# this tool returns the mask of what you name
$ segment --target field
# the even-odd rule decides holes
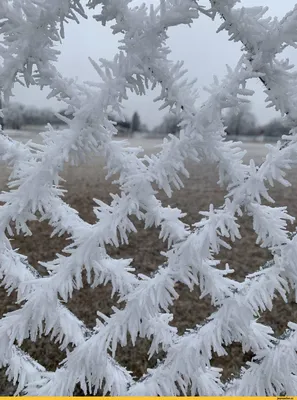
[[[199,211],[207,211],[210,203],[218,206],[223,203],[225,192],[217,186],[218,177],[216,165],[191,164],[188,166],[191,176],[189,180],[184,179],[185,189],[175,192],[170,200],[160,192],[157,197],[173,207],[178,207],[188,213],[184,220],[191,224],[199,219]],[[68,203],[79,211],[80,215],[89,222],[96,222],[92,208],[94,204],[92,199],[97,198],[106,202],[110,201],[110,194],[118,190],[110,181],[105,181],[102,160],[95,160],[87,165],[76,168],[66,167],[62,176],[68,181],[65,186],[68,191],[65,198]],[[135,221],[139,233],[131,235],[129,245],[110,249],[110,256],[117,258],[134,258],[133,265],[137,271],[146,274],[152,273],[164,260],[160,253],[166,247],[158,238],[159,231],[155,229],[144,230],[141,223]],[[268,252],[256,245],[251,220],[247,217],[240,219],[242,240],[235,243],[232,251],[222,250],[219,256],[223,267],[227,261],[234,270],[234,278],[243,280],[246,274],[254,271],[269,258]],[[66,243],[67,237],[49,239],[51,230],[46,223],[31,223],[33,236],[27,238],[16,236],[12,242],[13,246],[28,257],[30,263],[37,267],[39,261],[52,260],[57,252],[61,252]],[[200,294],[197,288],[192,292],[182,285],[178,285],[177,289],[180,295],[171,311],[174,315],[173,323],[181,333],[201,322],[213,311],[208,298],[200,299]],[[95,325],[96,311],[99,310],[107,315],[111,313],[111,307],[114,303],[110,298],[110,286],[93,289],[87,287],[76,293],[68,304],[70,309],[90,327]],[[156,358],[147,363],[146,359],[147,341],[139,340],[134,349],[131,344],[127,348],[118,350],[117,359],[138,377],[145,373],[148,367],[152,367],[156,362]],[[21,347],[50,370],[55,370],[63,357],[57,345],[53,344],[46,338],[41,338],[35,343],[27,342]],[[264,314],[261,321],[271,325],[278,335],[283,331],[288,321],[297,321],[297,308],[292,298],[287,304],[277,298],[273,310]],[[228,348],[229,356],[219,358],[214,355],[214,366],[224,367],[224,379],[228,379],[239,370],[242,365],[251,358],[251,354],[242,355],[240,345],[234,344]],[[296,190],[297,178],[293,169],[288,176],[293,186],[285,190],[278,185],[270,191],[273,197],[278,205],[287,205],[291,215],[297,215]],[[14,296],[8,298],[4,290],[0,288],[0,315],[17,308],[14,302]],[[259,163],[265,154],[264,144],[253,144],[245,143],[249,155]],[[0,379],[0,395],[10,395],[13,391],[12,385],[6,382],[3,369]],[[142,144],[148,152],[153,151],[153,146],[159,142],[150,140],[134,139],[131,144],[136,145]],[[8,174],[6,168],[2,167],[0,181],[1,189],[5,189],[5,184]],[[45,273],[39,266],[40,272]]]

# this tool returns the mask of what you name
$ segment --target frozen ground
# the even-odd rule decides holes
[[[177,207],[186,212],[185,222],[192,224],[201,218],[199,211],[209,210],[209,203],[219,208],[224,202],[225,191],[218,187],[218,170],[212,165],[202,163],[189,165],[190,179],[182,179],[185,185],[184,189],[175,192],[170,199],[161,191],[156,194],[165,206]],[[95,197],[109,204],[111,200],[110,193],[117,193],[118,187],[105,178],[105,173],[102,169],[102,164],[95,163],[78,167],[66,167],[62,175],[66,180],[65,185],[66,192],[64,200],[78,211],[80,216],[91,224],[97,220],[93,211]],[[118,248],[107,246],[108,254],[115,258],[133,258],[132,266],[136,268],[136,273],[150,275],[165,261],[161,253],[167,249],[166,244],[159,240],[159,230],[155,228],[143,229],[143,223],[133,218],[138,233],[129,235],[129,243]],[[224,249],[216,256],[223,268],[227,262],[234,271],[231,278],[242,281],[247,274],[254,272],[271,257],[268,251],[255,244],[256,238],[251,220],[247,215],[239,220],[242,239],[232,244],[232,251]],[[64,247],[68,245],[67,235],[50,237],[52,230],[46,222],[33,221],[29,226],[33,234],[32,236],[16,235],[11,243],[22,254],[26,255],[33,266],[40,269],[37,261],[49,261],[54,259],[57,253],[61,254]],[[201,299],[197,286],[191,293],[185,285],[179,284],[176,289],[180,297],[170,309],[174,317],[172,324],[177,327],[179,334],[184,333],[186,328],[194,328],[197,323],[202,323],[214,310],[208,297]],[[90,328],[94,327],[98,310],[109,316],[112,311],[111,306],[118,306],[115,299],[110,299],[111,289],[109,285],[92,289],[85,283],[84,288],[79,291],[75,291],[71,300],[67,305]],[[147,363],[147,354],[150,344],[148,340],[138,339],[135,348],[129,343],[127,347],[119,349],[117,359],[138,377],[146,373],[148,368],[154,367],[157,361],[155,357]],[[259,321],[271,326],[278,335],[283,332],[288,321],[297,321],[297,305],[290,296],[287,304],[281,299],[275,299],[272,312],[266,312]],[[55,370],[60,362],[65,356],[48,338],[43,338],[34,343],[26,339],[22,348],[50,370]],[[227,347],[228,356],[220,357],[214,356],[213,365],[224,368],[223,378],[227,379],[239,372],[241,366],[251,359],[252,354],[242,355],[241,346],[235,344]],[[297,216],[296,194],[297,180],[295,169],[288,174],[293,186],[286,189],[277,185],[269,192],[276,201],[276,205],[287,205],[290,215]],[[17,309],[15,293],[8,297],[4,289],[0,287],[0,318],[5,312]],[[263,143],[245,143],[241,146],[259,163],[267,151]],[[131,145],[136,146],[141,145],[147,152],[151,152],[162,141],[138,138],[131,139]],[[3,369],[0,369],[0,395],[10,395],[14,392],[12,385],[8,384]],[[25,141],[38,138],[35,134],[11,131],[11,136]],[[8,172],[6,168],[2,167],[0,177],[0,191],[4,186]]]

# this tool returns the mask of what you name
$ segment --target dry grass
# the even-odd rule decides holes
[[[216,168],[212,165],[190,165],[191,178],[185,182],[185,189],[174,193],[173,197],[168,200],[164,194],[157,195],[160,199],[173,207],[179,207],[188,213],[185,219],[189,224],[199,220],[199,210],[207,210],[210,202],[217,206],[223,203],[224,193],[216,184],[218,179]],[[94,197],[106,202],[110,201],[109,193],[114,192],[115,188],[110,181],[105,181],[101,164],[95,164],[91,166],[66,169],[64,176],[67,180],[67,190],[66,201],[79,211],[80,215],[89,222],[96,221],[92,210]],[[144,230],[140,222],[136,222],[138,234],[131,234],[129,245],[110,249],[110,256],[118,258],[131,257],[138,272],[149,275],[164,261],[160,253],[166,247],[158,238],[159,232],[155,229]],[[250,219],[246,217],[241,220],[241,234],[243,239],[234,244],[232,251],[222,250],[219,256],[223,265],[227,262],[235,269],[234,278],[242,280],[246,274],[256,270],[269,258],[268,252],[255,245],[255,238]],[[21,253],[27,255],[31,264],[37,266],[39,260],[52,260],[56,253],[61,251],[66,243],[66,237],[49,239],[51,230],[46,223],[31,223],[33,237],[15,237],[12,243],[14,248],[19,248]],[[208,298],[201,300],[198,288],[191,292],[184,285],[178,285],[179,297],[171,311],[174,315],[173,323],[182,334],[187,328],[192,328],[212,313],[213,309]],[[113,302],[110,298],[110,286],[93,289],[87,287],[75,293],[68,305],[70,309],[90,327],[94,327],[97,309],[109,316]],[[148,367],[152,367],[156,362],[156,358],[147,363],[148,341],[139,340],[135,348],[131,345],[124,349],[118,349],[117,359],[138,377],[145,373]],[[34,343],[27,341],[21,347],[52,371],[55,369],[64,356],[47,338],[43,338]],[[277,333],[281,333],[289,320],[297,320],[297,306],[292,300],[286,305],[282,300],[276,299],[272,312],[265,313],[262,320],[273,327]],[[239,344],[234,344],[227,349],[229,356],[219,358],[214,355],[213,365],[224,367],[223,379],[228,379],[233,373],[237,373],[244,362],[251,358],[251,354],[243,355]],[[271,192],[278,205],[287,205],[292,216],[297,214],[296,191],[294,187],[284,190],[276,186]],[[14,295],[8,298],[4,290],[0,288],[0,316],[16,308]],[[0,380],[0,395],[12,395],[13,386],[7,382],[2,369]],[[295,174],[291,173],[291,180],[296,181]],[[81,394],[78,389],[77,394]]]

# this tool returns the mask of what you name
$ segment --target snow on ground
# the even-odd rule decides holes
[[[150,152],[156,152],[160,151],[160,147],[159,147],[162,143],[162,139],[148,138],[143,135],[137,135],[136,137],[130,138],[118,138],[118,140],[125,140],[129,141],[130,145],[134,147],[141,146],[145,151]],[[265,143],[259,142],[248,142],[244,141],[240,146],[247,151],[244,161],[247,162],[250,158],[254,159],[256,163],[260,163],[265,156],[267,152],[267,148],[265,147]],[[30,139],[35,142],[39,143],[43,142],[41,136],[37,133],[24,130],[8,130],[3,131],[15,140],[18,140],[24,143],[28,142]]]

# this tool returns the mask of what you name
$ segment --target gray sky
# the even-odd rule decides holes
[[[228,36],[226,32],[215,33],[220,24],[220,20],[213,21],[202,15],[199,19],[194,21],[191,28],[187,26],[179,26],[171,28],[168,33],[169,37],[168,44],[172,51],[170,58],[175,61],[184,60],[189,79],[198,78],[196,85],[198,89],[201,103],[206,100],[208,95],[202,88],[211,83],[215,74],[220,78],[224,76],[226,71],[225,65],[235,66],[240,56],[240,44],[228,41]],[[118,35],[112,35],[110,29],[93,20],[90,15],[88,22],[82,19],[79,25],[73,22],[66,25],[65,41],[58,47],[62,52],[57,67],[64,76],[77,77],[80,81],[91,80],[98,81],[98,76],[88,60],[88,55],[95,60],[101,58],[112,59],[117,51],[117,40],[122,37]],[[142,120],[150,129],[159,124],[167,111],[160,112],[158,103],[154,103],[153,99],[158,95],[158,88],[149,93],[145,96],[138,96],[131,94],[129,100],[123,103],[126,108],[125,114],[130,118],[137,109]],[[17,84],[14,90],[15,97],[12,101],[18,101],[30,105],[35,105],[39,107],[51,107],[58,111],[63,104],[53,99],[47,101],[48,90],[41,91],[36,87],[24,88]],[[257,80],[249,82],[248,87],[256,91],[253,100],[253,109],[259,123],[263,123],[280,115],[272,109],[266,109],[265,97],[261,83]],[[269,10],[267,15],[282,17],[296,4],[294,0],[281,1],[277,0],[242,0],[241,4],[247,7],[265,5],[269,4]],[[285,57],[289,57],[292,64],[297,64],[297,53],[296,49],[291,48],[286,50]],[[134,0],[132,4],[142,4],[144,0]],[[157,4],[159,0],[148,0],[147,4],[153,3]]]

